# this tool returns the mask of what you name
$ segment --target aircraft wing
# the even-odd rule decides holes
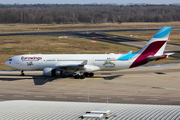
[[[53,66],[51,67],[55,69],[68,68],[73,68],[80,67],[84,67],[84,65],[87,65],[87,60],[84,61],[80,64],[72,64],[58,65]]]

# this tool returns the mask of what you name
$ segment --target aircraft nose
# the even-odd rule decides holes
[[[11,62],[7,61],[5,63],[6,66],[10,66]]]
[[[7,62],[9,61],[6,61],[5,64],[5,65],[9,64]]]

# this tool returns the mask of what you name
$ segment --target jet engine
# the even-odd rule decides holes
[[[60,75],[61,73],[62,75],[62,71],[60,70],[55,69],[51,68],[44,68],[43,71],[43,75],[47,77],[51,77]]]

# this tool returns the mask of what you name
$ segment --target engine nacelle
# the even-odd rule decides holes
[[[100,70],[100,68],[96,66],[90,65],[85,65],[84,68],[85,72],[91,72]]]
[[[57,76],[63,73],[61,72],[63,71],[55,69],[51,68],[44,68],[43,71],[43,75],[49,77]]]

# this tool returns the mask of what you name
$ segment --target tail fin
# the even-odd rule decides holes
[[[130,68],[138,66],[145,64],[149,62],[147,58],[149,57],[147,56],[162,56],[167,42],[170,32],[172,27],[162,27],[154,36],[138,53],[134,56],[135,61],[131,64]]]

